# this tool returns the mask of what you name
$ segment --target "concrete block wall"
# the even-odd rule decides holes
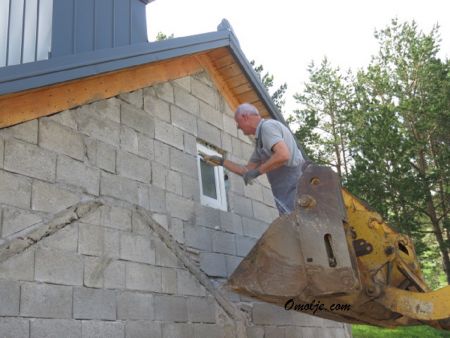
[[[75,337],[105,336],[112,337],[159,337],[213,337],[234,336],[235,332],[225,329],[217,314],[220,310],[212,294],[205,291],[169,250],[136,215],[129,205],[137,205],[151,212],[154,218],[182,245],[189,249],[201,270],[219,287],[249,251],[277,214],[267,180],[264,176],[251,186],[245,186],[241,178],[229,173],[228,212],[201,206],[196,158],[196,141],[202,140],[224,151],[229,159],[245,164],[253,149],[251,140],[235,128],[234,115],[207,75],[203,72],[76,108],[0,130],[0,245],[25,234],[51,219],[56,213],[83,200],[102,198],[123,206],[104,206],[102,210],[59,231],[44,241],[0,264],[0,332],[16,337],[58,336],[59,329]],[[289,330],[300,332],[307,326],[311,329],[336,331],[336,336],[348,334],[344,326],[295,314],[281,321],[276,318],[286,318],[285,310],[273,307],[261,320],[258,310],[268,304],[254,303],[231,294],[229,300],[250,303],[250,328],[246,331],[250,337],[288,336]]]

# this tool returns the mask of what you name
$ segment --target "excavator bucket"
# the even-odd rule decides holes
[[[387,327],[402,325],[415,325],[424,323],[440,329],[450,329],[450,286],[431,292],[423,279],[411,240],[406,236],[397,233],[388,226],[379,215],[347,191],[341,188],[339,177],[329,168],[308,163],[299,179],[296,208],[291,214],[281,216],[273,222],[229,278],[226,286],[238,293],[285,307],[321,317],[349,323],[363,323]],[[336,304],[346,311],[332,311]],[[322,304],[319,312],[314,304]]]

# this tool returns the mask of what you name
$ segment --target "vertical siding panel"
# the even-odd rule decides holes
[[[129,0],[115,0],[115,9],[114,13],[115,29],[115,46],[123,46],[129,44],[130,28],[130,9]]]
[[[76,40],[76,49],[75,53],[80,53],[90,51],[92,51],[94,46],[94,0],[76,0],[76,16],[75,20]]]
[[[113,1],[109,0],[96,0],[95,13],[95,49],[113,48],[113,31],[112,33],[113,25]]]
[[[73,53],[74,37],[73,33],[74,27],[73,16],[74,0],[55,0],[53,9],[54,13],[53,18],[53,27],[56,27],[53,31],[52,48],[52,57],[68,55]]]
[[[27,0],[26,5],[25,19],[24,38],[23,63],[35,61],[36,37],[37,22],[38,12],[38,7],[37,0]]]
[[[131,44],[136,43],[147,42],[146,20],[145,15],[146,15],[145,8],[145,4],[140,1],[132,0],[131,7],[131,18],[132,22],[131,27],[132,31],[131,32]]]
[[[10,2],[11,5],[10,10],[9,31],[8,52],[7,61],[7,65],[12,65],[19,64],[21,60],[22,39],[23,23],[22,16],[23,18],[24,4],[24,0],[14,0]]]

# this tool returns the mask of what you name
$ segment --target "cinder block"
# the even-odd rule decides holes
[[[172,124],[176,127],[189,133],[195,136],[197,135],[197,116],[193,115],[174,105],[172,105],[171,110]]]
[[[220,225],[220,211],[217,209],[205,206],[196,203],[195,208],[195,214],[194,223],[197,225],[205,226],[206,227],[216,229],[221,226]]]
[[[199,177],[198,176],[197,163],[197,159],[193,156],[173,148],[170,148],[170,168],[195,178]]]
[[[224,338],[226,337],[226,333],[224,329],[224,328],[216,324],[194,324],[194,334],[195,338]]]
[[[38,140],[38,121],[39,120],[36,119],[26,122],[4,129],[3,132],[4,133],[11,136],[29,143],[37,144]]]
[[[132,214],[131,210],[125,208],[108,206],[103,206],[101,209],[101,225],[123,231],[131,231],[131,218]]]
[[[183,197],[199,202],[200,200],[200,188],[198,180],[193,178],[193,177],[186,175],[182,174],[182,193]]]
[[[275,208],[275,204],[273,196],[271,189],[264,187],[262,187],[263,197],[263,202],[271,207]]]
[[[236,244],[235,235],[233,234],[223,232],[219,231],[215,231],[214,230],[212,240],[213,238],[213,252],[222,253],[233,255],[237,254],[236,253]]]
[[[82,114],[78,111],[76,111],[75,116],[78,126],[78,130],[82,133],[90,136],[96,139],[111,145],[118,146],[120,143],[120,124],[111,120],[107,119],[98,119],[90,115]]]
[[[155,125],[153,117],[146,113],[141,110],[134,107],[133,106],[123,102],[121,105],[121,123],[142,133],[148,136],[153,138],[155,135]]]
[[[21,297],[20,312],[21,316],[26,316],[42,318],[72,318],[72,287],[68,286],[41,284],[23,283],[21,289]]]
[[[66,338],[81,338],[82,330],[81,321],[74,320],[56,319],[35,319],[30,321],[30,337],[35,338],[63,337]]]
[[[183,132],[184,144],[184,152],[194,156],[196,156],[198,155],[197,148],[197,141],[196,137],[192,136],[192,135],[185,132],[184,134]]]
[[[220,222],[221,228],[225,231],[233,233],[242,235],[243,231],[242,226],[242,220],[241,216],[238,215],[231,212],[221,211],[219,211],[220,217]]]
[[[263,233],[264,233],[268,226],[268,224],[262,221],[249,218],[245,217],[242,218],[243,224],[243,231],[244,235],[255,238],[260,238]]]
[[[73,317],[77,319],[91,319],[116,320],[116,295],[114,291],[110,290],[102,290],[79,287],[75,287],[73,294]]]
[[[32,225],[37,223],[41,221],[43,216],[38,213],[26,210],[9,207],[3,207],[3,216],[2,237],[5,237],[27,228]]]
[[[115,173],[116,157],[116,153],[115,148],[108,144],[104,143],[100,141],[97,141],[97,144],[96,163],[98,167],[107,171]]]
[[[138,154],[138,132],[133,129],[123,125],[121,125],[120,130],[120,148],[125,151],[135,154]]]
[[[241,196],[245,194],[245,184],[243,179],[241,176],[233,174],[234,173],[230,173],[228,174],[229,182],[229,192],[234,194],[241,195]]]
[[[210,229],[199,226],[194,226],[186,225],[184,230],[185,236],[185,241],[186,245],[203,251],[210,252],[212,251],[212,232]]]
[[[19,282],[13,281],[4,280],[0,280],[0,316],[19,316],[20,292],[20,286]]]
[[[237,235],[236,238],[237,255],[243,257],[247,256],[247,255],[256,243],[257,239],[248,237],[245,237]]]
[[[87,166],[83,163],[69,158],[64,156],[58,156],[57,165],[57,181],[80,187],[85,191],[90,194],[97,196],[99,195],[100,173],[99,169],[93,168]]]
[[[176,86],[174,89],[175,104],[179,107],[197,116],[199,115],[199,103],[198,98],[192,95],[184,89],[180,87]]]
[[[164,82],[153,86],[155,94],[160,98],[164,100],[172,103],[174,102],[174,98],[173,87],[170,82]]]
[[[184,224],[182,220],[177,218],[171,218],[171,221],[169,227],[169,232],[178,243],[183,243],[185,242],[184,235]]]
[[[83,285],[83,264],[81,256],[77,255],[76,253],[42,248],[36,249],[35,278],[38,281],[58,284],[75,285]]]
[[[120,237],[120,259],[127,260],[136,262],[140,262],[148,264],[155,264],[155,251],[152,245],[150,238],[130,233],[122,233]]]
[[[4,168],[9,171],[40,179],[47,181],[54,182],[56,170],[56,154],[37,146],[12,139],[5,140]]]
[[[242,141],[235,137],[232,137],[232,154],[238,158],[242,160],[247,160],[247,159],[243,157],[242,146],[241,147]]]
[[[271,304],[258,302],[253,304],[253,311],[252,315],[253,321],[256,325],[291,325],[296,323],[293,319],[293,311],[287,311],[283,308]],[[297,326],[299,323],[297,321]]]
[[[253,153],[255,149],[255,147],[253,143],[252,144],[249,138],[249,143],[245,143],[244,141],[241,145],[242,147],[242,155],[244,159],[249,159]],[[241,132],[240,129],[239,132]]]
[[[120,99],[125,101],[142,110],[144,101],[143,100],[143,91],[142,89],[138,89],[138,90],[126,93],[123,93],[119,95]]]
[[[161,268],[159,267],[139,263],[127,262],[126,265],[126,288],[132,290],[150,291],[157,292],[161,292]]]
[[[177,148],[181,150],[184,148],[183,141],[183,132],[179,129],[175,127],[170,124],[156,118],[155,125],[155,138],[160,141]]]
[[[179,323],[163,323],[162,326],[162,338],[174,338],[191,337],[195,337],[194,334],[194,329],[192,325],[191,324]]]
[[[240,263],[242,260],[242,258],[241,257],[226,255],[226,259],[227,273],[228,276],[232,276],[231,275]]]
[[[187,91],[190,92],[191,90],[191,78],[190,76],[187,76],[177,79],[172,81],[172,82],[176,87],[177,85],[183,88]]]
[[[138,184],[136,181],[123,177],[102,172],[100,180],[100,195],[110,196],[135,204],[139,203],[138,188]]]
[[[154,140],[155,160],[156,161],[168,167],[170,164],[170,158],[169,147],[168,145],[157,140]]]
[[[95,116],[101,120],[105,119],[109,119],[115,122],[120,123],[120,100],[113,96],[112,98],[100,100],[93,103],[85,107],[92,112],[87,113]]]
[[[214,87],[214,85],[209,75],[206,71],[201,71],[201,72],[194,74],[191,78],[201,81],[204,84],[210,87]]]
[[[218,95],[215,89],[212,88],[212,86],[207,85],[203,82],[202,82],[195,78],[191,78],[191,86],[192,94],[213,107],[216,108],[218,107]]]
[[[268,207],[268,206],[257,201],[253,200],[252,202],[253,206],[254,217],[262,221],[270,224],[272,221],[278,217],[278,211],[277,211],[273,208]]]
[[[82,321],[82,338],[124,338],[125,334],[125,327],[123,322],[112,322],[98,321],[94,321],[88,320],[90,321]]]
[[[184,270],[178,269],[177,272],[177,284],[178,294],[185,296],[185,295],[196,296],[205,296],[206,292],[204,288],[192,274],[188,270]]]
[[[166,190],[173,193],[180,195],[182,195],[182,181],[181,174],[177,172],[170,170],[169,169],[166,173]]]
[[[80,199],[78,195],[69,191],[62,189],[55,185],[39,181],[34,181],[32,187],[32,209],[46,212],[55,213],[65,209],[79,202]]]
[[[221,130],[221,135],[222,149],[227,152],[232,152],[232,137],[228,134],[222,131]]]
[[[0,168],[3,168],[4,150],[4,141],[2,137],[0,137]]]
[[[187,300],[188,318],[190,322],[215,323],[215,319],[216,307],[215,303],[214,298],[210,297],[189,297]]]
[[[147,210],[150,210],[150,199],[149,192],[150,194],[149,184],[139,183],[138,184],[138,200],[137,204],[141,207]]]
[[[4,171],[0,169],[0,182],[2,182],[0,185],[0,203],[11,205],[26,209],[30,208],[31,202],[31,180],[21,176],[12,174]]]
[[[152,185],[162,189],[166,189],[166,173],[169,169],[163,165],[158,162],[154,161],[153,160],[151,164],[152,172]]]
[[[154,141],[153,139],[148,137],[141,133],[137,133],[138,147],[138,155],[145,158],[153,161],[155,157],[154,145]]]
[[[230,194],[229,199],[230,203],[230,207],[233,212],[239,215],[249,217],[253,217],[253,213],[252,202],[249,198],[243,197],[239,195],[235,194]]]
[[[83,161],[85,156],[85,146],[83,140],[83,136],[72,129],[61,125],[51,120],[45,118],[39,119],[39,145],[42,147],[74,158]]]
[[[200,117],[200,118],[209,123],[222,130],[224,129],[222,113],[209,104],[200,101],[199,105]]]
[[[177,276],[176,269],[170,268],[161,268],[162,278],[162,292],[168,294],[176,294],[177,292]]]
[[[175,217],[186,221],[190,219],[193,215],[194,202],[193,201],[171,193],[166,193],[166,205],[167,209],[172,217]]]
[[[156,320],[168,321],[185,322],[188,320],[186,300],[184,297],[181,297],[169,295],[154,295],[154,308],[157,309],[154,314]]]
[[[0,318],[0,332],[3,338],[29,338],[29,320],[20,318]]]
[[[127,320],[151,320],[153,317],[153,296],[148,294],[132,292],[125,291],[118,294],[117,299],[118,308],[117,309],[117,313],[118,319]]]
[[[203,140],[211,144],[220,148],[222,147],[221,142],[221,140],[220,129],[202,120],[198,120],[198,137]]]
[[[201,252],[200,255],[200,267],[208,276],[213,277],[227,277],[226,260],[224,254],[212,253],[205,253]]]
[[[166,213],[166,191],[156,186],[150,185],[149,188],[150,210],[153,212],[162,213]]]
[[[132,233],[138,234],[146,236],[150,236],[152,235],[152,231],[150,227],[147,224],[141,217],[137,212],[133,212],[132,217]],[[154,214],[153,217],[154,219]]]
[[[71,252],[77,252],[78,246],[78,223],[72,223],[57,231],[57,232],[50,236],[41,240],[39,244],[43,247],[57,249],[66,251]]]
[[[125,262],[111,259],[113,258],[103,257],[94,257],[84,256],[84,285],[88,287],[105,288],[118,288],[120,289],[125,288]]]
[[[176,268],[181,266],[176,255],[162,242],[158,240],[154,240],[153,244],[155,248],[156,264],[156,265],[166,267],[172,268]]]
[[[117,171],[118,175],[145,183],[150,183],[151,177],[151,171],[150,160],[142,158],[130,153],[122,151],[117,151]]]
[[[79,223],[79,241],[78,250],[80,254],[88,255],[112,257],[119,257],[119,232],[102,227],[81,223]]]
[[[75,130],[77,129],[77,124],[75,119],[73,115],[74,111],[72,110],[65,110],[65,111],[55,114],[46,118],[50,120],[72,129]]]
[[[126,338],[150,338],[148,337],[155,338],[161,338],[161,325],[159,322],[139,321],[126,321]]]
[[[246,331],[248,338],[264,338],[264,327],[260,326],[252,326],[250,327],[246,327]],[[288,336],[291,337],[295,337],[293,336]]]
[[[34,249],[29,249],[21,253],[12,257],[5,261],[0,264],[0,278],[5,279],[19,280],[26,281],[32,281],[34,278]]]
[[[222,114],[223,122],[223,128],[225,132],[234,137],[237,138],[237,127],[236,122],[233,117],[227,116],[226,114]]]
[[[263,194],[262,189],[263,189],[262,185],[260,185],[258,181],[256,184],[252,184],[244,186],[244,192],[245,196],[253,200],[258,200],[256,201],[262,202],[263,200]]]
[[[169,105],[170,104],[153,95],[152,91],[150,89],[154,88],[145,88],[144,91],[144,110],[151,115],[169,123],[171,122],[171,117]],[[173,94],[172,96],[172,102],[173,100]]]

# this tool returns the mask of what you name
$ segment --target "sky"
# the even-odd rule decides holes
[[[343,70],[351,69],[355,71],[368,65],[371,56],[377,53],[378,46],[373,33],[388,26],[393,18],[398,18],[401,22],[414,20],[424,33],[429,33],[433,25],[440,24],[441,50],[439,57],[450,58],[450,0],[379,0],[375,1],[355,0],[279,0],[275,1],[261,0],[156,0],[147,5],[147,22],[150,41],[154,41],[158,32],[179,37],[215,31],[224,17],[229,21],[240,43],[241,48],[248,59],[263,65],[265,70],[274,75],[275,86],[286,82],[288,86],[286,97],[285,111],[289,112],[297,107],[292,95],[303,90],[304,83],[308,81],[307,67],[313,60],[316,65],[326,56],[334,67],[338,66]]]

